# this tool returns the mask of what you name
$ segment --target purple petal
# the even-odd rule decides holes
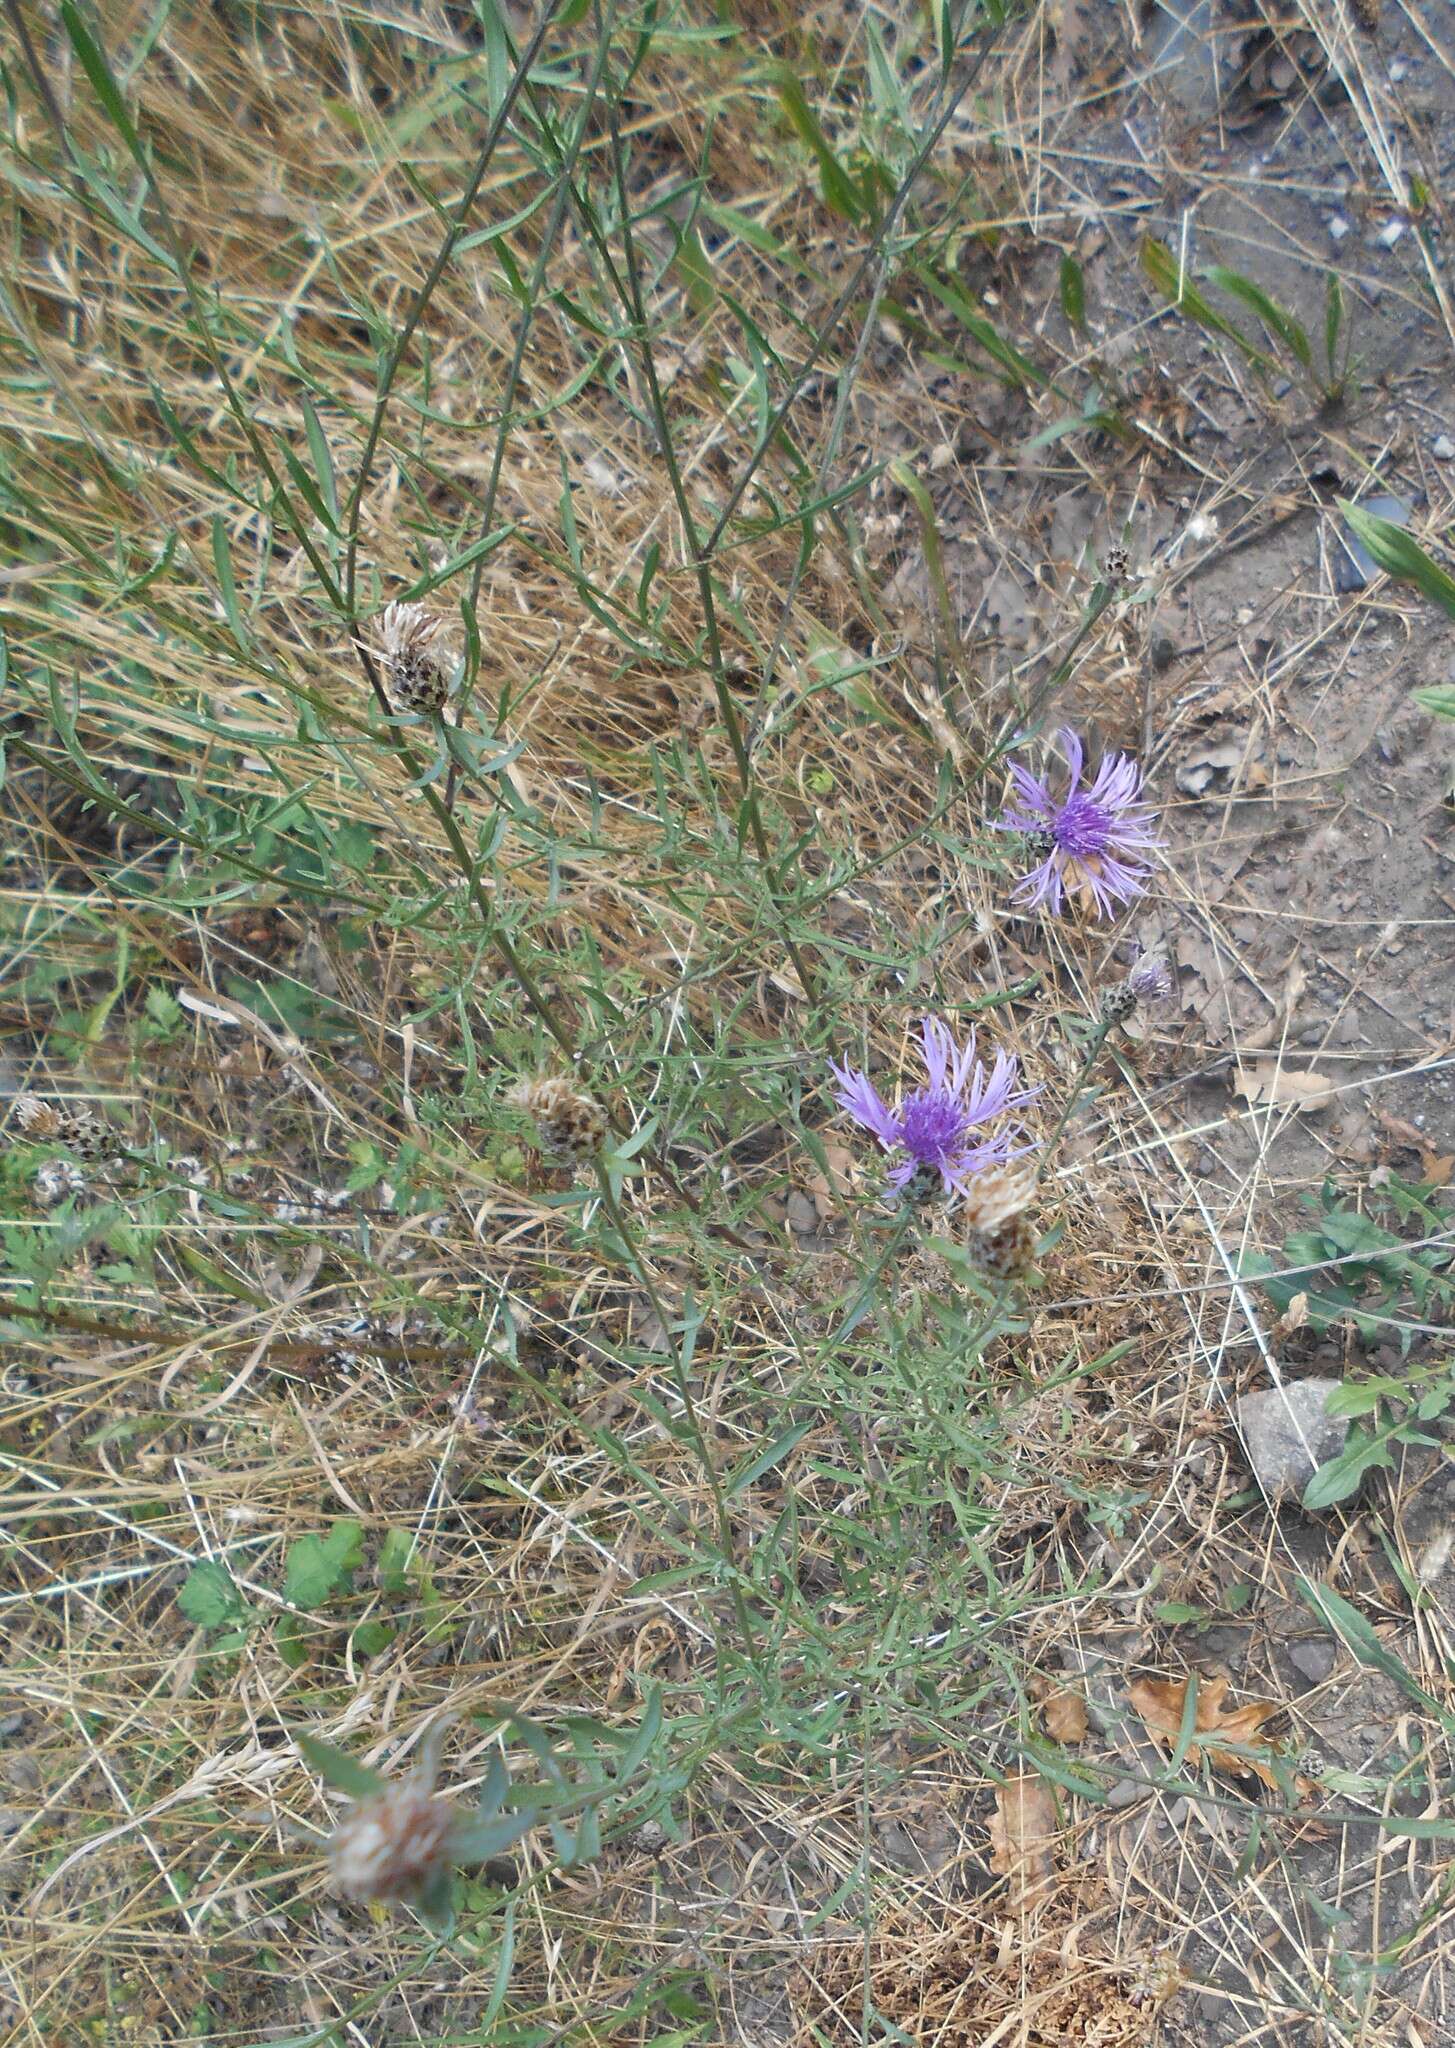
[[[873,1085],[863,1073],[847,1066],[839,1067],[830,1062],[830,1070],[839,1086],[835,1099],[838,1107],[846,1112],[859,1124],[871,1132],[885,1149],[892,1149],[899,1139],[899,1123]]]
[[[954,1045],[950,1032],[943,1022],[928,1016],[922,1019],[923,1057],[930,1089],[936,1091],[945,1090],[947,1065],[954,1056]]]
[[[1058,736],[1067,760],[1069,771],[1068,797],[1077,792],[1084,763],[1084,749],[1082,741],[1075,731],[1068,726],[1061,729]]]

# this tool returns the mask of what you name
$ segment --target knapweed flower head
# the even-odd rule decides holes
[[[544,1076],[520,1082],[508,1092],[508,1103],[534,1117],[547,1149],[570,1163],[581,1164],[598,1152],[607,1129],[607,1119],[601,1104],[583,1092],[566,1076]]]
[[[357,1801],[346,1811],[326,1844],[335,1889],[356,1901],[410,1901],[428,1892],[450,1865],[448,1842],[456,1816],[449,1802],[434,1796],[427,1777],[412,1775],[389,1784],[371,1796]]]
[[[974,1179],[960,1214],[967,1231],[967,1247],[978,1265],[994,1279],[1023,1278],[1033,1263],[1037,1234],[1030,1215],[1037,1195],[1039,1179],[1035,1165],[1023,1158],[989,1168]]]
[[[1124,979],[1105,991],[1101,997],[1100,1014],[1103,1022],[1109,1024],[1124,1023],[1137,1009],[1156,1007],[1166,1002],[1173,992],[1172,976],[1166,961],[1157,954],[1142,954]]]
[[[838,1106],[875,1137],[887,1152],[904,1154],[887,1178],[896,1194],[916,1183],[927,1192],[937,1179],[948,1194],[965,1196],[976,1176],[1026,1150],[1015,1116],[1039,1091],[1021,1086],[1017,1060],[1005,1052],[998,1053],[989,1074],[978,1057],[974,1031],[965,1049],[958,1049],[945,1023],[928,1017],[921,1022],[926,1085],[900,1098],[892,1110],[863,1072],[831,1063]]]
[[[110,1125],[102,1118],[87,1110],[72,1110],[29,1093],[15,1098],[12,1110],[12,1126],[27,1142],[59,1144],[83,1161],[97,1161],[118,1149],[119,1142]]]
[[[416,603],[390,602],[374,621],[375,648],[383,664],[385,687],[392,709],[397,713],[434,714],[445,709],[454,660],[440,638],[446,623],[442,615]]]
[[[995,828],[1025,834],[1039,864],[1016,886],[1015,897],[1031,907],[1060,912],[1068,894],[1089,897],[1098,916],[1108,916],[1143,893],[1161,843],[1154,832],[1154,812],[1142,797],[1143,779],[1140,768],[1128,755],[1106,754],[1092,783],[1083,788],[1084,748],[1075,731],[1064,727],[1059,736],[1069,769],[1069,782],[1059,799],[1046,781],[1017,762],[1010,763],[1010,799]]]

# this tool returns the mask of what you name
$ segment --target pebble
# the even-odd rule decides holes
[[[787,1202],[787,1219],[794,1232],[801,1235],[813,1234],[818,1220],[816,1207],[812,1200],[801,1191],[795,1190],[789,1194]]]
[[[1405,231],[1405,222],[1397,217],[1392,219],[1372,238],[1375,245],[1387,249],[1392,249],[1402,237]]]
[[[1337,1379],[1309,1378],[1243,1396],[1237,1404],[1237,1422],[1252,1471],[1265,1495],[1273,1501],[1302,1491],[1317,1469],[1344,1450],[1349,1425],[1347,1417],[1327,1417],[1324,1410],[1329,1399],[1342,1383]]]
[[[1449,434],[1442,433],[1435,438],[1432,447],[1432,453],[1437,460],[1444,461],[1455,460],[1455,442]]]
[[[1333,215],[1328,222],[1328,231],[1331,237],[1336,243],[1341,241],[1351,232],[1351,224],[1343,215]]]
[[[1145,1791],[1146,1787],[1133,1778],[1125,1777],[1113,1784],[1106,1795],[1107,1806],[1117,1809],[1123,1808],[1135,1802]]]

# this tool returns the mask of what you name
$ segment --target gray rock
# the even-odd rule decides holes
[[[1218,110],[1219,96],[1218,40],[1213,33],[1213,0],[1157,0],[1157,9],[1148,30],[1157,81],[1189,114],[1206,119]]]
[[[1328,1636],[1293,1640],[1288,1649],[1289,1660],[1297,1674],[1311,1687],[1321,1684],[1330,1676],[1336,1659],[1336,1646]]]
[[[1237,1423],[1253,1473],[1266,1496],[1274,1502],[1290,1493],[1301,1493],[1318,1467],[1329,1462],[1344,1449],[1349,1424],[1346,1417],[1329,1417],[1324,1413],[1328,1399],[1342,1386],[1338,1379],[1309,1378],[1241,1397],[1237,1405]]]
[[[1432,445],[1432,452],[1436,459],[1443,461],[1455,460],[1455,442],[1449,434],[1441,433],[1434,441]]]

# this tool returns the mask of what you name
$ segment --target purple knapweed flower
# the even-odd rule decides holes
[[[1174,990],[1173,978],[1167,962],[1158,954],[1141,953],[1126,976],[1102,994],[1100,1006],[1101,1020],[1108,1025],[1123,1023],[1139,1009],[1157,1007],[1168,1001]]]
[[[1141,1006],[1158,1006],[1170,999],[1174,986],[1170,968],[1163,957],[1154,953],[1143,953],[1137,959],[1126,978],[1126,986],[1137,1004]]]
[[[1084,890],[1091,895],[1098,916],[1108,915],[1143,892],[1160,845],[1153,829],[1154,812],[1142,797],[1142,771],[1128,755],[1106,754],[1091,785],[1081,788],[1085,749],[1075,731],[1064,727],[1059,735],[1070,772],[1067,790],[1058,802],[1047,783],[1016,762],[1010,763],[1011,797],[995,829],[1025,833],[1041,861],[1017,886],[1013,894],[1033,908],[1044,905],[1059,914],[1068,891]]]
[[[892,1111],[863,1072],[829,1063],[838,1086],[835,1101],[888,1151],[907,1155],[888,1175],[889,1187],[900,1193],[918,1176],[938,1175],[947,1193],[964,1194],[972,1177],[987,1166],[1001,1164],[1031,1148],[1016,1143],[1021,1127],[1013,1122],[991,1133],[984,1127],[1026,1106],[1039,1090],[1020,1087],[1018,1061],[1004,1052],[998,1053],[988,1076],[977,1056],[975,1032],[960,1051],[943,1021],[926,1017],[921,1024],[927,1085],[901,1098]]]

